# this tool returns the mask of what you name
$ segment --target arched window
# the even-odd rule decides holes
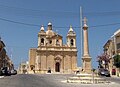
[[[49,44],[52,44],[52,40],[49,40]]]
[[[56,40],[56,45],[60,45],[59,42],[59,40]]]
[[[73,46],[74,44],[74,40],[72,38],[70,41],[70,46]]]
[[[41,45],[44,45],[44,38],[42,38],[41,41]]]

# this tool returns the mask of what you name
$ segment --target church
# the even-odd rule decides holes
[[[76,38],[76,34],[73,29],[71,25],[66,36],[66,44],[63,44],[63,37],[56,32],[55,33],[52,29],[52,23],[48,23],[47,30],[47,31],[44,30],[44,26],[41,26],[40,30],[38,34],[38,44],[37,48],[30,48],[29,53],[29,72],[40,73],[74,73],[77,68],[77,55]]]

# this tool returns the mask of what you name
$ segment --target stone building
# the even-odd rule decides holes
[[[73,30],[72,26],[71,25],[67,35],[66,36],[67,41],[65,42],[67,42],[64,46],[63,43],[63,37],[57,33],[52,30],[52,24],[50,23],[48,23],[47,31],[45,33],[44,28],[43,26],[42,26],[39,33],[38,34],[38,47],[36,48],[31,48],[29,51],[29,68],[30,66],[29,70],[31,71],[35,71],[35,73],[45,73],[49,72],[54,73],[72,73],[76,70],[77,66],[77,55],[76,38],[76,34]]]
[[[11,60],[7,54],[5,49],[5,45],[3,41],[2,41],[0,37],[0,69],[3,69],[1,68],[6,67],[10,70],[14,69],[14,66]]]
[[[120,72],[120,68],[116,68],[116,66],[114,65],[115,61],[114,63],[114,58],[116,55],[120,55],[120,29],[118,29],[108,41],[107,41],[103,47],[104,49],[104,54],[105,52],[108,56],[109,54],[110,61],[109,61],[107,69],[110,71],[111,75],[118,75]],[[103,62],[103,68],[105,66]]]
[[[29,62],[27,61],[23,62],[21,62],[18,68],[18,73],[21,74],[28,74],[29,64]]]
[[[5,45],[3,41],[0,39],[0,69],[4,66],[4,62],[6,55]]]

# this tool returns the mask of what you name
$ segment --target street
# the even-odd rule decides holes
[[[63,82],[69,77],[74,75],[62,74],[41,74],[37,75],[25,74],[20,74],[18,75],[13,76],[9,76],[2,78],[0,78],[0,87],[97,87],[95,86],[100,87],[119,87],[120,83],[119,83],[119,84],[112,82],[114,83],[99,84],[88,84],[72,83],[67,83]],[[120,82],[120,78],[108,78],[109,80],[116,81],[118,82],[119,79],[119,81]]]
[[[105,79],[116,83],[120,84],[120,77],[104,77]]]

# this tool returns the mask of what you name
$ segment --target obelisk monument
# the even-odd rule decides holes
[[[82,55],[83,65],[82,63],[83,72],[87,73],[91,73],[92,68],[91,63],[91,58],[89,53],[89,49],[88,38],[88,30],[87,21],[86,17],[84,17],[84,21],[83,30],[83,57]]]

